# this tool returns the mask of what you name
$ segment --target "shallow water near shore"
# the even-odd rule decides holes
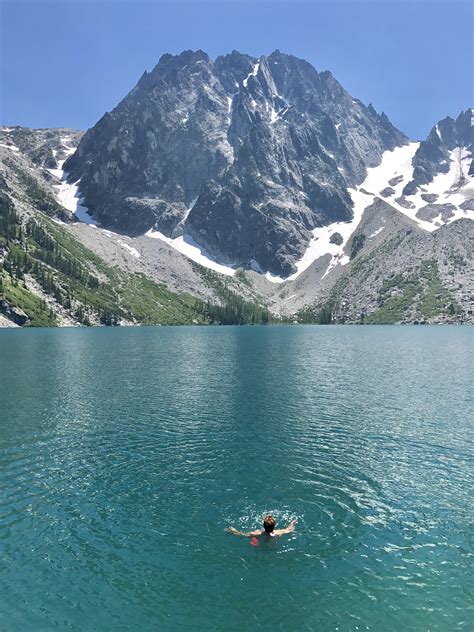
[[[0,629],[5,630],[298,630],[467,630],[472,625],[473,497],[473,417],[474,329],[470,327],[256,327],[0,330]],[[227,526],[254,530],[265,512],[273,512],[280,527],[294,517],[299,520],[296,533],[255,546],[224,531]]]

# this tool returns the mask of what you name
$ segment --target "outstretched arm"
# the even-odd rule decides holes
[[[279,536],[287,534],[292,532],[296,529],[297,520],[292,520],[288,526],[284,529],[275,530],[274,533]]]
[[[234,535],[248,537],[260,536],[262,532],[261,530],[248,532],[243,532],[239,531],[233,527],[230,527],[226,529],[226,531]]]

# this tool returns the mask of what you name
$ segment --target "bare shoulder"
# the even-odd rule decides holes
[[[264,532],[264,530],[257,530],[253,531],[249,531],[247,535],[251,537],[256,537],[261,536]]]

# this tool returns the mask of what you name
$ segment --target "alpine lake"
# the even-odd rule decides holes
[[[208,630],[435,631],[472,630],[474,618],[473,569],[473,421],[474,329],[469,326],[261,326],[233,327],[171,327],[2,330],[0,334],[0,627],[1,631],[127,631]],[[259,540],[258,546],[224,531],[230,525],[242,530],[258,529],[265,513],[273,513],[280,528],[297,518],[297,528],[291,535]]]

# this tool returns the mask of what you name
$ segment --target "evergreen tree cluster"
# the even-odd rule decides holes
[[[8,197],[5,193],[0,192],[0,238],[3,237],[6,241],[15,240],[19,238],[21,231],[21,223],[18,215],[15,210],[13,205]]]
[[[24,187],[26,194],[36,209],[50,216],[61,215],[64,213],[64,209],[47,190],[42,187],[35,178],[23,170],[17,168],[16,171]]]
[[[59,245],[44,228],[41,224],[33,220],[29,220],[26,227],[27,234],[41,247],[35,251],[35,255],[45,263],[50,266],[62,272],[67,276],[77,280],[91,288],[98,288],[99,284],[99,280],[94,276],[90,274],[78,260],[62,249]]]
[[[0,239],[5,243],[6,253],[3,262],[0,266],[0,298],[4,298],[5,291],[2,271],[6,272],[13,287],[24,287],[24,282],[19,286],[19,280],[24,279],[24,274],[30,274],[40,285],[46,294],[51,296],[66,309],[72,309],[73,298],[69,284],[60,281],[57,277],[57,270],[67,278],[72,279],[94,290],[100,288],[99,280],[86,269],[81,263],[58,244],[47,231],[43,225],[30,218],[23,232],[20,218],[8,196],[0,193]],[[87,305],[81,305],[76,311],[75,316],[82,324],[90,325],[90,317]],[[39,311],[50,313],[50,320],[54,320],[54,315],[43,299],[39,299]],[[102,319],[108,323],[115,319],[106,313]]]
[[[212,324],[231,325],[256,324],[268,324],[275,321],[269,311],[264,307],[252,302],[245,300],[227,288],[222,288],[219,292],[223,305],[219,305],[206,301],[197,301],[197,311],[206,317]]]
[[[117,313],[112,310],[108,308],[98,310],[99,322],[106,326],[117,326],[119,323],[119,317]]]
[[[300,310],[297,314],[297,322],[303,324],[331,324],[333,321],[333,313],[334,307],[330,302],[317,309],[315,306],[310,306]]]
[[[366,236],[363,234],[358,234],[353,237],[351,245],[350,254],[350,258],[351,260],[355,258],[355,257],[362,248],[364,245],[366,240]]]
[[[60,283],[56,280],[51,270],[35,259],[27,252],[21,250],[21,248],[15,245],[11,245],[3,264],[4,269],[10,276],[19,279],[23,279],[25,274],[31,274],[38,282],[44,290],[46,294],[53,296],[58,303],[62,304],[68,294],[62,287]]]

